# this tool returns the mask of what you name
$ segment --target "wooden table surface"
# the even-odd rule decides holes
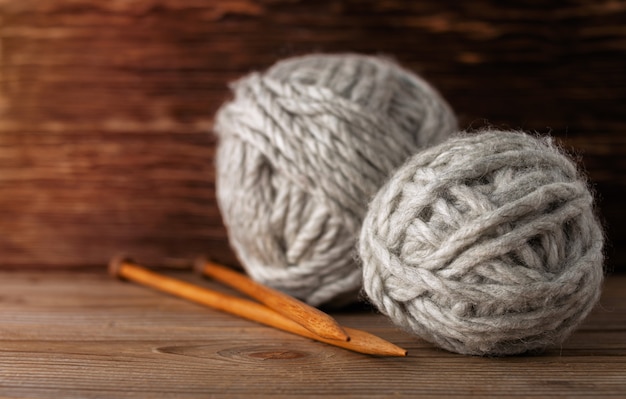
[[[407,358],[379,358],[355,353],[282,332],[224,314],[126,282],[114,280],[103,273],[27,272],[0,272],[0,398],[129,398],[284,397],[423,397],[440,395],[528,397],[567,396],[585,397],[626,396],[626,289],[626,276],[612,276],[607,279],[600,304],[579,330],[561,347],[551,349],[542,355],[499,358],[469,357],[446,352],[394,328],[384,317],[365,307],[332,313],[343,325],[367,330],[408,349]],[[174,276],[207,286],[215,284],[190,274],[175,272]]]

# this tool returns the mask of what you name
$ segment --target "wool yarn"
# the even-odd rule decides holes
[[[456,120],[450,108],[437,92],[421,78],[385,58],[352,54],[314,54],[280,61],[264,73],[253,72],[233,84],[234,98],[222,106],[217,114],[214,129],[218,137],[216,168],[217,199],[231,244],[245,269],[252,278],[315,305],[356,299],[361,285],[361,272],[355,260],[355,246],[368,202],[391,172],[418,150],[441,142],[456,130]]]
[[[599,297],[603,273],[603,233],[593,211],[593,199],[584,179],[573,162],[548,139],[541,139],[522,133],[489,130],[475,135],[459,136],[417,154],[407,161],[376,195],[364,220],[359,245],[363,266],[365,292],[376,306],[397,324],[448,350],[464,354],[497,356],[536,351],[563,341],[591,310]]]

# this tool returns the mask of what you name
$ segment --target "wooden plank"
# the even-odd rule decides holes
[[[624,31],[626,8],[623,1],[569,1],[540,4],[479,0],[466,5],[450,0],[436,2],[360,1],[258,1],[138,0],[119,2],[84,0],[1,0],[0,9],[0,231],[11,233],[0,236],[1,267],[81,268],[102,266],[115,252],[128,252],[148,263],[169,264],[204,253],[224,263],[237,264],[228,245],[215,202],[213,160],[215,142],[210,135],[212,117],[219,106],[229,95],[226,83],[254,69],[264,68],[283,57],[316,51],[388,54],[428,78],[443,94],[458,113],[463,128],[475,129],[487,125],[553,133],[578,153],[599,194],[602,215],[608,227],[610,268],[626,265],[626,218],[621,201],[626,175],[623,105],[626,101],[626,67]]]
[[[114,280],[103,274],[67,273],[14,273],[0,272],[0,397],[54,398],[221,397],[429,397],[438,395],[520,397],[577,396],[626,396],[626,306],[624,288],[626,275],[608,278],[601,304],[579,330],[560,348],[553,348],[542,355],[499,358],[469,357],[446,352],[394,328],[385,318],[365,307],[332,313],[342,324],[372,332],[409,349],[408,358],[375,358],[315,342],[248,322],[131,284]],[[176,277],[217,288],[214,284],[195,276],[177,273]]]

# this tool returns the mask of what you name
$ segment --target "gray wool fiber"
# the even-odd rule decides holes
[[[464,354],[497,356],[536,351],[561,343],[589,313],[599,297],[603,278],[603,234],[593,211],[593,199],[585,181],[573,162],[548,139],[541,139],[522,133],[491,130],[471,135],[460,135],[414,155],[386,183],[371,203],[361,231],[359,246],[363,269],[364,289],[371,301],[396,324],[447,350]]]
[[[443,141],[458,128],[456,119],[450,108],[434,89],[419,77],[385,58],[350,54],[298,56],[279,62],[263,73],[252,73],[233,84],[234,98],[222,106],[217,114],[214,129],[218,136],[217,165],[217,190],[218,202],[231,244],[245,269],[253,279],[286,292],[313,305],[344,302],[356,299],[362,284],[361,270],[355,260],[355,247],[368,202],[392,172],[413,153]]]

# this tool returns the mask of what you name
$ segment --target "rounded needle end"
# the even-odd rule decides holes
[[[115,278],[121,278],[120,271],[122,267],[125,263],[131,263],[132,261],[131,259],[125,256],[121,255],[116,255],[118,256],[113,257],[109,263],[108,267],[108,271],[109,275]]]

